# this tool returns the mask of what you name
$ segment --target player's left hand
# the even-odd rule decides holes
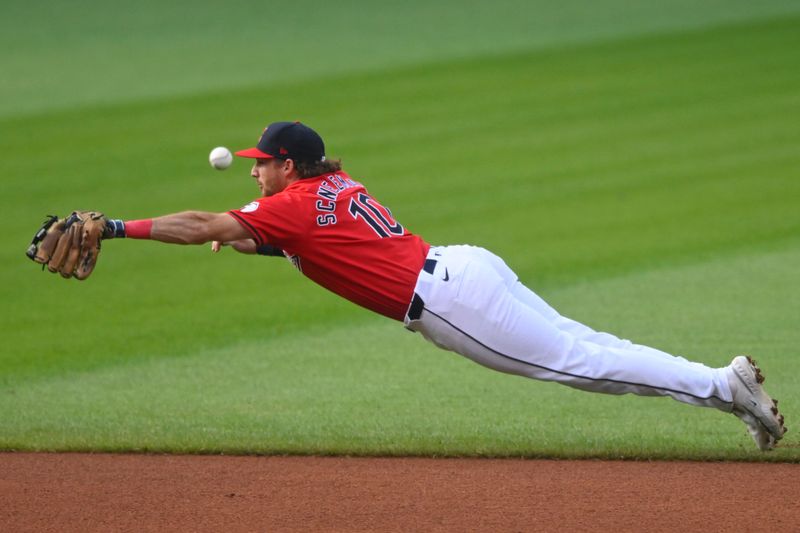
[[[108,220],[102,213],[91,211],[74,211],[69,217],[62,219],[55,216],[49,216],[36,233],[26,252],[27,256],[35,262],[45,265],[51,273],[57,272],[64,278],[74,277],[80,280],[86,279],[94,270],[100,250],[101,239],[112,237],[113,230],[108,226]]]

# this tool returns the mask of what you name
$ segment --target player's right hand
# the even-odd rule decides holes
[[[254,240],[250,239],[241,239],[243,240],[229,241],[231,242],[212,241],[211,245],[211,249],[214,254],[220,251],[222,246],[230,246],[238,252],[245,254],[256,254],[256,244]]]

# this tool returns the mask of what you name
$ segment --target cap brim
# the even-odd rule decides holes
[[[266,153],[265,153],[254,147],[255,148],[251,148],[235,152],[236,156],[248,158],[259,158],[270,159],[275,157],[271,155]]]

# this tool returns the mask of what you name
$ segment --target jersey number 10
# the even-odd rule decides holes
[[[393,219],[389,210],[381,205],[368,195],[360,192],[357,196],[350,199],[349,212],[353,218],[357,219],[361,218],[382,238],[396,236],[400,236],[404,234],[404,229],[402,225]]]

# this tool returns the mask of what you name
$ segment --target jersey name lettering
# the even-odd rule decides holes
[[[316,210],[321,213],[316,218],[317,226],[326,226],[336,224],[337,218],[333,212],[335,211],[335,203],[340,192],[346,189],[360,186],[359,184],[348,177],[346,178],[333,174],[326,177],[320,184],[316,194],[322,199],[316,200]]]

